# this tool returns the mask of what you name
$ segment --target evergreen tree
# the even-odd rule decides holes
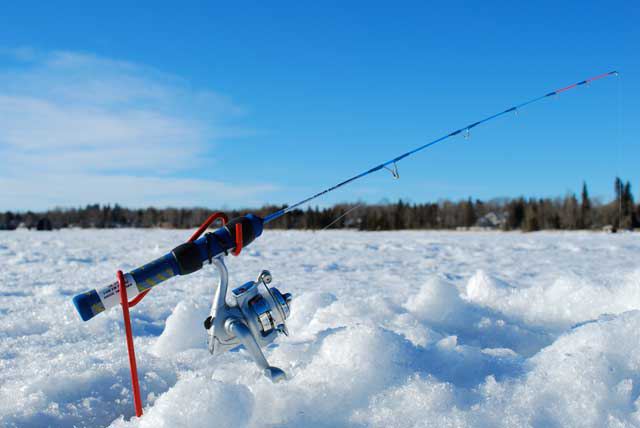
[[[522,225],[524,218],[525,207],[525,203],[523,197],[509,202],[507,206],[507,218],[505,224],[505,228],[508,230],[513,230],[520,229]]]
[[[581,197],[580,218],[580,228],[590,228],[592,224],[591,211],[591,203],[588,192],[586,182],[583,182]]]
[[[631,185],[629,181],[627,181],[623,188],[622,193],[622,200],[621,204],[622,214],[622,223],[621,227],[626,229],[630,229],[636,227],[636,221],[634,213],[634,199],[631,190]]]
[[[569,230],[577,229],[579,225],[579,216],[578,203],[575,194],[571,194],[566,196],[562,207],[561,218],[562,227],[565,229],[571,229]]]
[[[538,216],[538,205],[535,200],[530,200],[527,204],[525,209],[524,218],[522,226],[522,230],[526,232],[530,232],[539,230],[540,226]]]
[[[623,189],[623,185],[622,181],[619,177],[615,177],[614,188],[616,197],[614,202],[616,206],[617,212],[615,217],[612,223],[614,231],[621,227],[621,221],[623,214],[623,195],[622,197]]]
[[[396,205],[394,216],[394,229],[397,230],[406,229],[405,218],[406,205],[403,202],[401,198]]]
[[[470,196],[464,204],[463,209],[463,226],[468,228],[473,226],[477,220],[473,202]]]

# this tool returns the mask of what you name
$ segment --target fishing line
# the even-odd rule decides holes
[[[382,169],[386,169],[390,170],[395,179],[399,177],[397,163],[405,158],[461,133],[468,138],[471,129],[475,127],[509,113],[517,113],[518,110],[524,107],[537,102],[548,97],[555,96],[572,89],[612,75],[618,76],[618,71],[611,71],[567,86],[553,91],[546,94],[514,106],[461,128],[402,154],[341,182],[323,190],[294,204],[270,214],[264,218],[264,225],[283,216],[300,206],[350,183]],[[393,169],[388,167],[393,165]]]
[[[617,80],[617,105],[616,144],[617,148],[616,177],[620,177],[621,164],[622,154],[621,129],[621,117],[622,113],[621,100],[621,79],[618,75]],[[622,229],[622,194],[623,190],[622,185],[622,177],[619,180],[619,187],[618,192],[619,196],[618,225],[617,229]]]
[[[363,203],[358,204],[351,208],[341,215],[334,220],[328,225],[321,229],[321,231],[323,231],[329,228],[343,218],[353,211],[365,205],[364,201]]]

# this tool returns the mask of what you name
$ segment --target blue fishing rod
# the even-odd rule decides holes
[[[269,223],[285,215],[295,209],[311,201],[350,183],[380,170],[387,169],[397,177],[397,163],[410,156],[457,135],[466,134],[475,127],[547,98],[610,76],[617,75],[617,71],[611,71],[550,92],[509,108],[463,127],[443,136],[404,153],[302,200],[268,215],[264,219],[252,214],[233,219],[218,229],[190,242],[180,245],[167,254],[129,272],[125,276],[127,295],[131,298],[145,292],[176,275],[186,275],[197,271],[202,268],[205,261],[211,263],[223,255],[239,250],[247,246],[262,234],[264,225]],[[86,321],[120,303],[118,282],[105,287],[84,292],[73,297],[73,302],[82,319]],[[279,298],[275,298],[280,304],[284,301]]]

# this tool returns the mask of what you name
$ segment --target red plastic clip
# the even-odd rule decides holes
[[[243,239],[242,224],[240,223],[236,223],[235,228],[235,240],[236,246],[233,252],[231,253],[235,256],[237,256],[241,253],[243,245]]]

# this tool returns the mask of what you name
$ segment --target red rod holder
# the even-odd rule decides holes
[[[189,239],[187,242],[192,242],[199,238],[204,232],[216,219],[221,219],[223,227],[228,222],[228,218],[225,213],[220,212],[216,212],[208,217]]]
[[[136,306],[147,294],[151,289],[147,289],[134,298],[133,300],[129,302],[129,308]]]
[[[148,289],[137,295],[130,303],[128,299],[123,271],[118,270],[117,274],[125,329],[128,354],[129,358],[131,379],[135,412],[137,417],[142,417],[143,411],[138,376],[134,345],[129,309],[137,305],[148,293],[152,289]],[[208,217],[189,239],[188,242],[193,242],[201,236],[215,220],[221,219],[223,227],[228,222],[228,218],[223,212],[216,212]],[[240,224],[236,224],[236,248],[233,252],[234,255],[239,255],[242,248],[242,228]]]

